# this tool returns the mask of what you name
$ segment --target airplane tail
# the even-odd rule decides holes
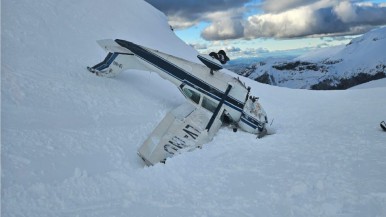
[[[91,67],[86,67],[90,72],[94,73],[99,76],[106,77],[113,77],[125,70],[130,69],[144,70],[148,71],[149,69],[143,64],[135,56],[131,51],[120,46],[115,41],[110,39],[101,40],[97,43],[109,53],[107,55],[103,61]]]

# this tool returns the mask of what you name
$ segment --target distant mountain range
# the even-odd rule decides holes
[[[382,27],[371,31],[361,36],[354,39],[346,45],[339,46],[320,49],[295,58],[287,59],[280,59],[272,58],[251,64],[247,66],[241,64],[232,66],[230,69],[239,74],[250,78],[259,82],[279,86],[293,88],[322,90],[333,89],[345,89],[370,81],[386,77],[386,27]]]

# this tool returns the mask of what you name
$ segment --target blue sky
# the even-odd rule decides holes
[[[202,38],[200,34],[208,24],[206,23],[201,23],[186,29],[176,29],[175,34],[187,43],[193,46],[202,53],[208,53],[212,51],[217,51],[221,49],[224,49],[234,58],[262,57],[277,56],[295,56],[314,49],[345,44],[347,44],[352,38],[358,35],[354,35],[335,37],[313,37],[280,39],[272,38],[259,38],[248,40],[240,39],[236,39],[212,41],[208,41]],[[236,51],[240,50],[240,52]]]
[[[372,29],[386,25],[386,0],[254,0],[183,0],[146,0],[168,16],[169,22],[178,36],[187,43],[193,46],[202,53],[224,49],[231,58],[248,57],[262,57],[300,54],[313,49],[344,44],[348,43],[351,39]]]

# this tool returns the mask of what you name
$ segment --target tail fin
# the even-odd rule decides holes
[[[107,40],[102,40],[98,41],[99,45],[108,52],[109,52],[104,60],[92,67],[86,67],[90,72],[94,73],[99,76],[108,77],[113,77],[117,75],[123,71],[128,69],[149,70],[131,51],[123,47],[122,47],[113,40],[109,39],[105,39]]]

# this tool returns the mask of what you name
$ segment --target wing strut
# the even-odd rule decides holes
[[[231,83],[230,85],[229,83],[228,86],[218,105],[214,112],[205,129],[208,131],[209,131],[215,119],[220,111],[222,106],[232,87]]]

